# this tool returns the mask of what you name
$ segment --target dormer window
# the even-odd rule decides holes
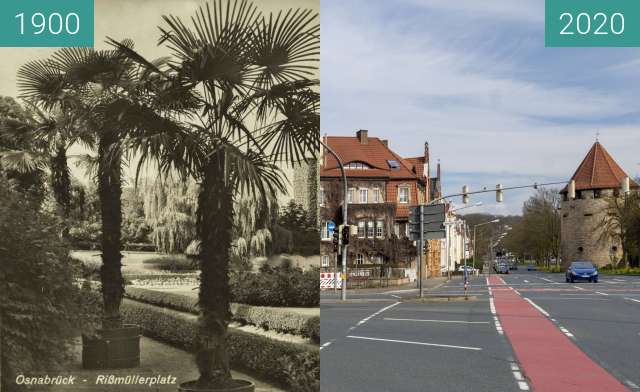
[[[364,162],[359,161],[355,161],[349,163],[344,166],[346,170],[347,169],[358,169],[362,170],[367,169],[371,169],[371,166]]]
[[[393,160],[387,160],[387,162],[389,166],[392,170],[397,170],[401,167],[400,166],[398,162],[399,161]]]

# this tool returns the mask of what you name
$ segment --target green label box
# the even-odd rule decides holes
[[[545,0],[545,47],[593,47],[598,46],[629,47],[640,46],[640,0]]]
[[[0,47],[94,47],[94,0],[0,0]]]

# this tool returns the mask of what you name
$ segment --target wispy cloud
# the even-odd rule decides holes
[[[611,52],[609,57],[598,56],[602,51],[576,49],[544,50],[543,21],[530,16],[529,23],[514,22],[515,14],[532,12],[543,17],[539,1],[419,1],[407,0],[392,7],[387,3],[372,2],[370,7],[361,7],[361,2],[322,2],[322,131],[332,134],[348,134],[359,128],[368,128],[371,133],[389,139],[393,148],[405,155],[420,154],[418,146],[426,139],[431,143],[433,156],[440,157],[443,166],[445,190],[475,181],[480,176],[495,185],[505,171],[518,175],[503,180],[521,183],[539,178],[569,178],[599,132],[605,145],[628,171],[636,171],[635,152],[630,146],[640,146],[640,132],[636,132],[638,109],[629,103],[637,100],[638,92],[633,88],[634,78],[624,89],[611,87],[625,84],[608,68],[632,60],[635,55],[630,52]],[[522,200],[531,193],[523,192],[521,197],[500,208],[512,212],[519,212]]]

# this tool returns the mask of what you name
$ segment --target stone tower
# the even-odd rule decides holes
[[[569,199],[567,186],[561,192],[561,257],[565,268],[570,262],[581,259],[589,260],[600,266],[606,265],[621,257],[622,249],[618,240],[603,235],[602,222],[606,215],[609,202],[613,197],[620,197],[620,190],[623,180],[628,176],[599,142],[596,141],[574,174],[571,179],[575,182],[576,196],[574,200]],[[636,182],[630,181],[630,187],[636,191],[639,187]]]

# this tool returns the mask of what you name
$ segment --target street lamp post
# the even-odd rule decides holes
[[[348,208],[347,191],[348,193],[347,179],[342,161],[335,151],[328,146],[329,145],[320,140],[321,144],[332,154],[338,163],[340,169],[343,182],[343,224],[345,225],[343,229],[349,230],[347,216]],[[347,269],[346,265],[347,261],[347,244],[343,244],[342,249],[342,266],[341,281],[342,287],[341,300],[346,302],[347,296]]]
[[[494,220],[474,225],[473,233],[474,231],[473,240],[473,253],[472,266],[475,270],[476,252],[476,231],[477,227],[500,222],[499,218]]]

